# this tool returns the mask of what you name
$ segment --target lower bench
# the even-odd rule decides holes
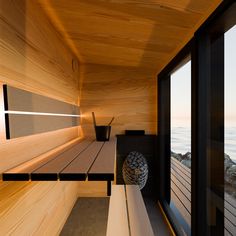
[[[112,185],[112,193],[110,199],[108,219],[107,228],[107,236],[153,236],[154,234],[151,225],[141,193],[137,185]]]

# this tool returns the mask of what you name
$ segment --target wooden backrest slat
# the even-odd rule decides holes
[[[107,231],[106,236],[129,236],[129,229],[127,211],[126,201],[124,185],[113,185],[112,188],[112,193],[110,198],[109,209],[107,227]]]
[[[102,142],[94,142],[86,149],[87,150],[83,152],[75,159],[63,170],[62,169],[61,174],[78,174],[76,173],[86,174],[93,163],[98,154],[102,147],[104,143]]]
[[[131,235],[139,236],[143,236],[146,235],[150,236],[154,235],[152,228],[146,209],[141,193],[137,185],[126,185],[126,192],[127,202],[128,208],[129,220]]]
[[[111,141],[107,142],[105,142],[103,147],[97,157],[89,172],[89,174],[105,174],[103,173],[110,174],[114,174],[115,163],[116,151],[116,139],[112,139]]]
[[[42,166],[33,172],[34,173],[40,174],[47,173],[58,173],[61,171],[71,162],[92,143],[91,142],[90,140],[84,140],[84,141],[74,146],[70,149],[64,152],[59,155],[54,159]]]

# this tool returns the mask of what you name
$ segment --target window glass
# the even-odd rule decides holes
[[[225,219],[225,235],[236,235],[236,91],[236,30],[236,26],[235,26],[225,33],[225,153],[224,157],[225,181],[225,207],[224,211]]]
[[[186,235],[191,235],[191,61],[190,61],[184,65],[171,75],[171,199],[170,206],[172,210]]]

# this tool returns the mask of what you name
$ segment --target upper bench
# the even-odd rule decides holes
[[[52,157],[43,159],[43,160],[32,164],[29,162],[24,163],[3,173],[2,177],[3,181],[25,181],[29,180],[36,181],[53,181],[62,180],[73,181],[77,180],[79,181],[90,180],[113,181],[114,179],[115,162],[116,154],[116,137],[107,142],[99,142],[85,139],[77,143],[68,149],[59,153]]]

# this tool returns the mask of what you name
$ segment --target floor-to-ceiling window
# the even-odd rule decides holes
[[[171,176],[171,197],[170,206],[172,210],[179,222],[183,231],[184,231],[186,235],[191,235],[191,60],[181,67],[176,71],[171,74],[171,113],[170,117],[171,129]]]
[[[195,33],[193,38],[162,71],[158,77],[158,101],[159,167],[160,177],[159,199],[177,235],[214,235],[236,235],[236,104],[236,2],[229,0],[223,2],[210,18]],[[191,53],[191,63],[183,63],[187,58]]]
[[[229,30],[225,34],[225,91],[225,151],[224,158],[225,180],[225,201],[224,205],[225,225],[225,235],[236,235],[236,25]]]

